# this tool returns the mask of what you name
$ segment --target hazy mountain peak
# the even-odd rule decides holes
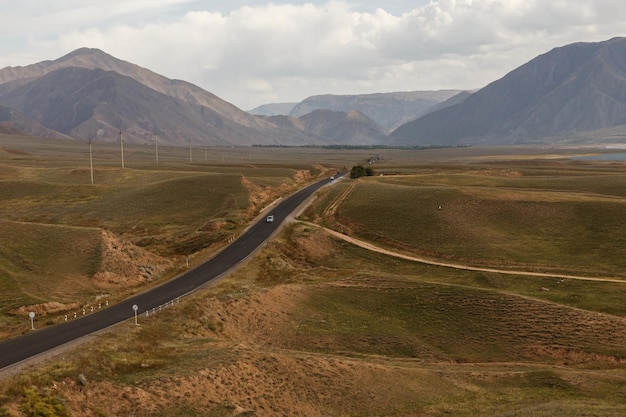
[[[363,113],[359,112],[355,110],[352,110],[346,113],[346,118],[351,119],[363,119],[364,116]]]
[[[308,133],[330,138],[343,145],[372,145],[385,143],[386,139],[385,129],[362,113],[354,110],[349,112],[335,111],[324,109],[319,109],[299,117],[305,129]]]
[[[294,106],[289,115],[297,117],[322,109],[347,112],[355,110],[360,112],[388,130],[394,129],[402,124],[414,119],[428,111],[431,107],[440,103],[461,92],[460,90],[441,90],[437,91],[417,91],[382,93],[376,93],[353,95],[336,95],[328,94],[311,96]]]
[[[58,59],[59,60],[63,60],[74,56],[83,55],[95,55],[93,54],[105,55],[110,56],[103,51],[97,48],[82,47],[73,51]]]

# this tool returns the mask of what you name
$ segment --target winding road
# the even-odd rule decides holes
[[[323,186],[329,183],[329,179],[323,179],[300,190],[279,202],[270,212],[274,217],[274,223],[267,223],[263,218],[254,223],[235,241],[208,261],[167,282],[112,306],[80,318],[57,325],[30,332],[24,335],[0,342],[0,371],[4,369],[88,335],[134,317],[135,312],[133,306],[138,306],[137,313],[139,315],[156,308],[205,286],[247,258],[269,238],[280,226],[283,221],[296,210],[306,199]],[[336,174],[341,176],[346,172]]]
[[[302,189],[283,200],[271,210],[275,222],[267,223],[264,217],[253,224],[234,242],[208,261],[181,275],[154,288],[107,308],[83,317],[57,325],[34,331],[27,334],[0,342],[0,371],[8,368],[80,338],[102,330],[133,317],[135,313],[133,309],[134,304],[138,307],[137,314],[143,314],[177,299],[205,286],[243,261],[257,249],[278,229],[285,219],[296,211],[306,199],[323,186],[330,182],[325,178]],[[508,274],[567,279],[626,283],[626,280],[611,278],[593,277],[474,267],[467,265],[443,262],[401,254],[368,243],[330,229],[325,229],[327,233],[366,249],[417,262],[458,269],[470,270]]]

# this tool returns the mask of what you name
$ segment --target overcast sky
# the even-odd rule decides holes
[[[301,101],[308,96],[322,94],[356,94],[378,92],[480,88],[533,58],[554,48],[576,42],[597,42],[626,34],[626,9],[623,0],[359,0],[335,1],[129,0],[19,0],[0,0],[0,68],[25,65],[58,58],[80,47],[98,48],[118,58],[134,63],[168,77],[191,82],[246,110],[265,103]]]

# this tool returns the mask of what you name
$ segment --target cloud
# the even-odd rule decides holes
[[[95,47],[169,77],[190,81],[245,109],[271,101],[298,101],[312,94],[335,94],[442,89],[446,88],[469,89],[483,86],[538,55],[555,47],[578,41],[598,41],[621,35],[626,19],[626,10],[619,0],[556,0],[548,2],[537,0],[433,0],[429,2],[333,1],[324,2],[204,1],[167,0],[112,0],[106,3],[63,0],[41,6],[39,1],[27,0],[14,10],[0,11],[0,19],[13,22],[0,29],[0,66],[33,63],[43,59],[53,59],[82,46]],[[11,46],[5,39],[10,39],[22,49]],[[27,14],[32,25],[22,21]]]

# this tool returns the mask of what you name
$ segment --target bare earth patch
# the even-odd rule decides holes
[[[25,306],[20,307],[11,311],[11,314],[26,316],[29,312],[33,312],[40,316],[45,316],[48,314],[55,314],[79,308],[81,304],[77,303],[66,304],[55,302],[49,302],[45,303]]]
[[[107,231],[102,231],[102,263],[100,269],[91,279],[98,288],[128,287],[132,287],[149,282],[156,278],[171,266],[171,261],[153,254],[137,246],[123,240],[119,238],[112,233]]]
[[[282,184],[277,187],[263,187],[256,184],[244,176],[241,177],[241,184],[249,190],[250,210],[253,211],[265,205],[269,202],[294,189],[294,185]],[[312,176],[309,170],[298,170],[295,173],[293,178],[296,186],[311,180]]]

